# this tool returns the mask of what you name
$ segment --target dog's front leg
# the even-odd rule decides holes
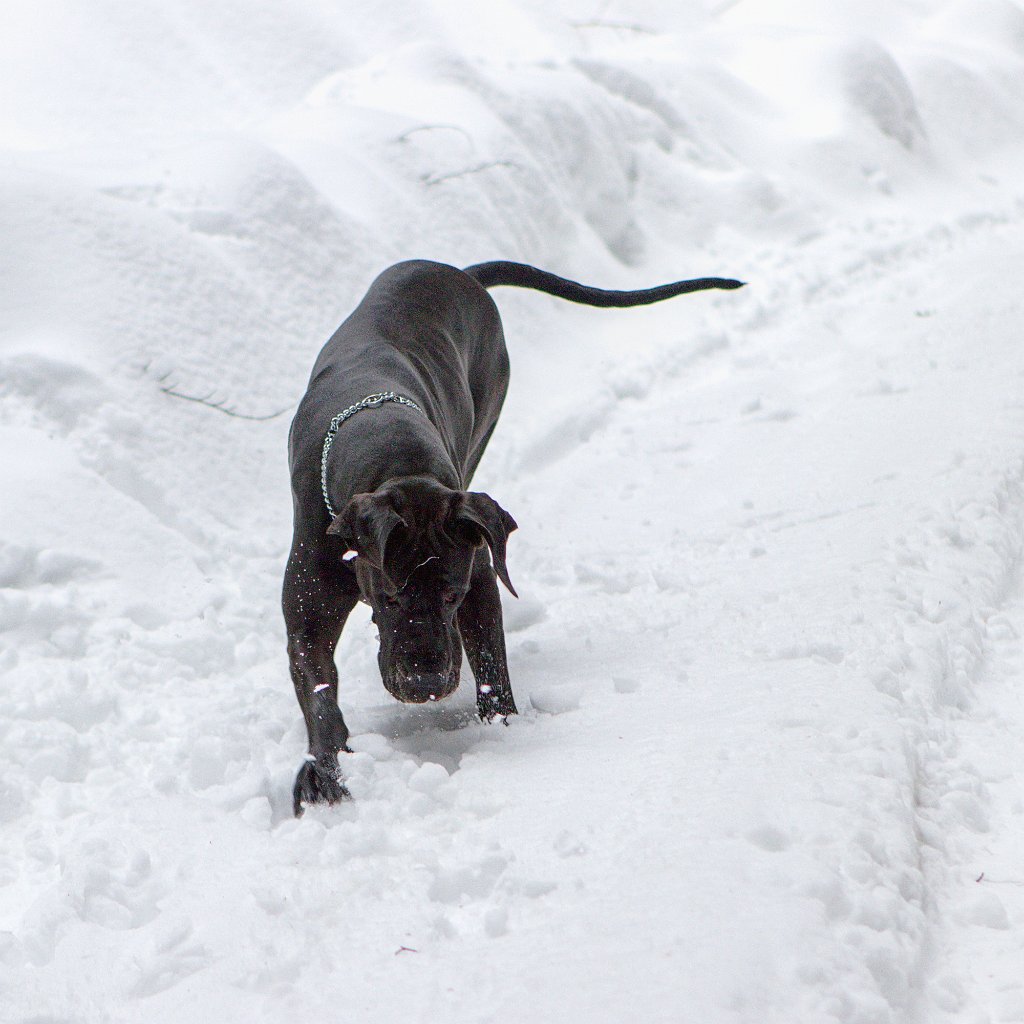
[[[338,752],[347,751],[348,730],[338,704],[338,677],[333,655],[344,623],[358,600],[358,588],[348,570],[323,565],[305,555],[305,549],[298,545],[292,551],[286,571],[282,599],[287,635],[290,673],[307,728],[309,749],[308,759],[299,770],[293,790],[293,807],[296,817],[302,814],[304,805],[318,802],[335,803],[348,797],[338,762]]]
[[[482,550],[477,552],[470,588],[458,611],[458,627],[475,680],[478,714],[485,720],[517,713],[508,671],[500,598],[495,573],[487,559],[486,552]]]

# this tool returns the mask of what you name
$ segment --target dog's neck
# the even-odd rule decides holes
[[[426,476],[447,487],[457,490],[463,487],[462,477],[441,434],[420,411],[391,404],[352,418],[340,427],[321,467],[321,482],[326,507],[333,516],[354,494],[373,492],[394,478]],[[424,419],[430,428],[424,431]]]

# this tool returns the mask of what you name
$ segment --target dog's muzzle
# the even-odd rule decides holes
[[[405,703],[422,704],[441,700],[449,696],[458,688],[459,682],[458,674],[449,670],[444,672],[397,672],[384,680],[386,689],[397,699]]]

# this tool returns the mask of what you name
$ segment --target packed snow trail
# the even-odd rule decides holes
[[[396,1020],[506,1023],[528,1019],[930,1024],[1024,1020],[1022,847],[1024,443],[1021,273],[1024,268],[1024,14],[1016,3],[961,0],[935,5],[748,5],[572,4],[572,12],[502,3],[487,18],[445,5],[295,5],[287,12],[186,3],[136,14],[104,2],[86,19],[66,5],[13,5],[0,77],[11,102],[0,120],[0,221],[6,241],[0,302],[0,738],[0,1021],[37,1022]],[[339,651],[352,803],[291,818],[290,790],[305,738],[287,676],[277,598],[289,532],[285,426],[317,349],[385,263],[410,255],[451,261],[520,259],[600,286],[630,288],[716,272],[748,280],[748,289],[620,312],[577,309],[542,296],[497,293],[513,357],[511,397],[476,481],[520,522],[508,552],[520,600],[505,602],[512,682],[523,713],[506,727],[479,724],[468,690],[436,707],[402,707],[382,691],[366,612],[353,614]]]

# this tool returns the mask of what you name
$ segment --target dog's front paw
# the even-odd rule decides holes
[[[508,716],[517,714],[517,709],[512,693],[510,689],[495,692],[489,689],[480,689],[477,694],[477,712],[482,721],[488,722],[499,716],[506,720]]]
[[[352,797],[345,786],[336,759],[330,761],[320,760],[307,760],[298,772],[293,790],[293,810],[296,817],[302,816],[304,805],[319,803],[334,804]]]

